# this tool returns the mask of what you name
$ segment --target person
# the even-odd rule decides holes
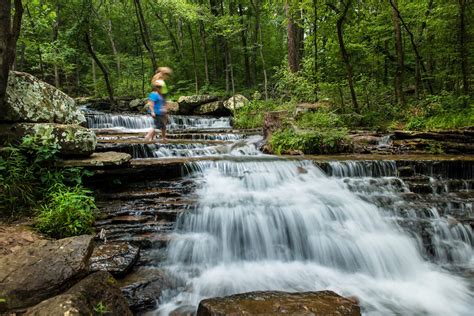
[[[151,81],[152,86],[154,86],[156,81],[158,80],[162,80],[163,84],[161,94],[165,100],[168,93],[168,88],[166,84],[166,80],[168,80],[172,73],[172,69],[168,67],[159,67],[156,72]]]
[[[145,136],[145,140],[149,141],[154,139],[156,135],[155,129],[160,129],[163,142],[167,143],[166,132],[166,125],[167,121],[166,110],[166,106],[165,101],[162,95],[162,89],[165,84],[163,80],[158,79],[154,81],[153,90],[148,97],[147,105],[149,106],[148,111],[151,115],[153,119],[153,125]]]

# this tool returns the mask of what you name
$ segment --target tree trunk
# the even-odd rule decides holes
[[[298,28],[294,20],[294,15],[287,0],[285,2],[285,11],[288,22],[287,29],[288,56],[288,62],[290,71],[294,73],[299,70],[299,33]]]
[[[247,39],[247,29],[244,20],[243,8],[241,3],[239,3],[238,6],[239,20],[242,28],[241,35],[242,45],[243,49],[244,67],[244,81],[247,86],[250,86],[251,82],[250,81],[250,66],[248,50]]]
[[[107,21],[107,34],[109,41],[111,45],[112,50],[116,63],[117,75],[120,80],[121,72],[121,64],[120,57],[117,50],[114,39],[113,35],[112,24],[110,17]]]
[[[318,75],[319,71],[318,66],[318,45],[317,41],[318,33],[318,5],[317,0],[313,0],[314,17],[313,24],[313,37],[314,53],[314,74],[313,74],[315,85],[315,99],[318,100],[319,80]]]
[[[398,15],[398,5],[397,0],[390,0],[392,7],[392,20],[394,29],[395,41],[397,60],[397,66],[395,80],[395,92],[398,104],[404,105],[405,101],[403,89],[404,73],[404,57],[402,37],[400,22]]]
[[[353,0],[349,0],[344,4],[344,8],[337,21],[336,28],[337,26],[337,34],[340,51],[341,57],[346,67],[347,76],[348,84],[350,89],[353,108],[356,113],[360,113],[360,111],[354,87],[353,78],[353,71],[349,56],[346,49],[343,36],[343,23],[344,23],[350,6]]]
[[[3,108],[5,105],[6,90],[8,81],[9,71],[15,59],[16,45],[20,33],[22,16],[23,14],[23,8],[21,0],[14,0],[14,5],[15,13],[12,18],[11,5],[11,0],[4,1],[0,7],[0,113],[4,113]],[[3,119],[0,116],[0,121]]]
[[[466,19],[466,14],[467,0],[459,0],[459,51],[461,60],[462,76],[462,83],[463,87],[462,91],[465,96],[469,96],[469,75],[468,54],[469,54],[467,42]],[[465,105],[467,105],[467,98],[465,101]]]
[[[191,42],[191,46],[193,62],[194,75],[195,83],[195,93],[198,94],[199,90],[198,74],[197,70],[196,57],[195,48],[192,30],[190,25],[188,22],[187,26]]]
[[[251,5],[253,6],[255,14],[256,22],[256,26],[255,30],[258,32],[257,35],[256,44],[258,48],[260,55],[262,66],[264,78],[264,90],[265,100],[268,100],[268,84],[267,75],[264,56],[263,51],[263,39],[262,32],[260,26],[260,4],[259,0],[255,0],[255,3],[251,0]],[[255,63],[256,65],[256,60]]]
[[[43,63],[42,58],[42,53],[40,47],[40,46],[36,41],[36,48],[38,55],[39,62],[39,66],[42,78],[45,76]],[[37,37],[36,32],[36,26],[29,10],[29,8],[27,4],[25,7],[28,18],[28,20],[31,24],[32,31],[35,38]]]
[[[209,73],[208,58],[208,54],[206,40],[204,24],[202,21],[199,21],[199,26],[200,36],[201,46],[203,51],[204,63],[205,79],[207,84],[211,83],[210,82]]]
[[[60,10],[60,6],[59,1],[56,1],[56,18],[53,24],[53,29],[52,27],[53,34],[52,38],[53,44],[56,44],[59,35],[60,15],[61,15]],[[57,62],[54,62],[53,66],[54,72],[55,83],[55,87],[60,88],[60,79],[59,68]],[[59,52],[57,48],[54,49],[55,54],[59,55]]]
[[[95,62],[101,70],[103,74],[107,89],[111,106],[114,107],[115,104],[114,97],[113,89],[110,83],[109,76],[107,70],[103,64],[101,63],[92,47],[92,43],[90,37],[89,32],[85,32],[85,42],[89,53]]]
[[[150,40],[150,38],[148,28],[144,18],[143,13],[140,2],[140,0],[134,0],[135,10],[138,22],[139,22],[140,33],[142,38],[143,43],[149,54],[153,69],[153,73],[155,72],[157,68],[157,64],[155,55],[152,44]]]

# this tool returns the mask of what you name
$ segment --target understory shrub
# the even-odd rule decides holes
[[[326,154],[346,152],[351,150],[352,146],[347,135],[347,129],[318,129],[306,131],[296,131],[292,129],[284,129],[273,133],[271,137],[270,144],[273,151],[278,154],[289,153],[293,151],[300,151],[306,154]]]
[[[47,203],[39,208],[37,218],[37,229],[41,232],[55,238],[61,238],[91,233],[91,229],[94,222],[96,209],[94,199],[91,195],[91,191],[86,190],[81,186],[69,187],[63,184],[59,183],[51,187],[47,195]]]
[[[340,117],[336,114],[331,112],[318,111],[316,112],[306,113],[297,118],[296,122],[297,126],[304,129],[311,128],[327,128],[342,127],[343,123]]]
[[[83,177],[92,174],[80,168],[62,168],[55,166],[58,159],[59,145],[46,138],[36,138],[27,136],[23,138],[21,143],[17,145],[8,145],[0,151],[0,216],[14,218],[22,215],[36,213],[38,217],[37,229],[41,232],[53,237],[59,238],[89,232],[93,224],[95,207],[94,200],[91,193],[82,186]]]
[[[233,126],[237,128],[259,128],[263,127],[264,117],[264,113],[268,111],[272,111],[277,109],[279,107],[272,101],[267,101],[255,100],[250,102],[243,107],[235,111],[233,121]]]

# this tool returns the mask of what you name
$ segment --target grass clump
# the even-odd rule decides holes
[[[81,186],[69,187],[62,184],[57,184],[51,188],[47,195],[47,203],[41,206],[38,211],[36,228],[41,232],[55,238],[61,238],[91,233],[91,229],[95,219],[96,208],[94,199],[91,195],[91,191],[85,189]]]
[[[234,127],[243,129],[256,128],[262,128],[264,121],[264,113],[270,111],[277,109],[278,107],[274,102],[268,101],[254,100],[241,108],[237,109],[234,114],[233,123]]]

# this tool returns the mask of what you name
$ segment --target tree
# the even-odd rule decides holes
[[[468,54],[469,56],[467,40],[466,20],[466,16],[467,4],[469,0],[458,0],[459,8],[459,51],[461,62],[462,80],[463,94],[468,97],[469,93],[469,73]]]
[[[12,16],[11,0],[4,0],[0,8],[0,111],[3,112],[3,108],[5,105],[5,97],[9,73],[9,71],[14,63],[16,51],[16,44],[20,34],[23,11],[23,6],[21,0],[14,0],[14,12]]]
[[[352,0],[340,0],[340,5],[342,6],[342,10],[337,7],[333,5],[328,3],[329,6],[338,14],[338,18],[336,24],[337,35],[340,52],[341,57],[346,67],[346,72],[348,84],[350,89],[353,108],[356,113],[360,113],[360,109],[358,103],[357,98],[354,87],[353,72],[353,68],[344,42],[343,31],[343,25],[346,20],[349,9],[352,3]]]
[[[392,8],[392,19],[394,30],[397,61],[397,66],[395,80],[395,93],[397,102],[404,106],[405,100],[403,88],[404,74],[404,55],[402,37],[399,15],[398,14],[398,4],[397,0],[390,0]]]

